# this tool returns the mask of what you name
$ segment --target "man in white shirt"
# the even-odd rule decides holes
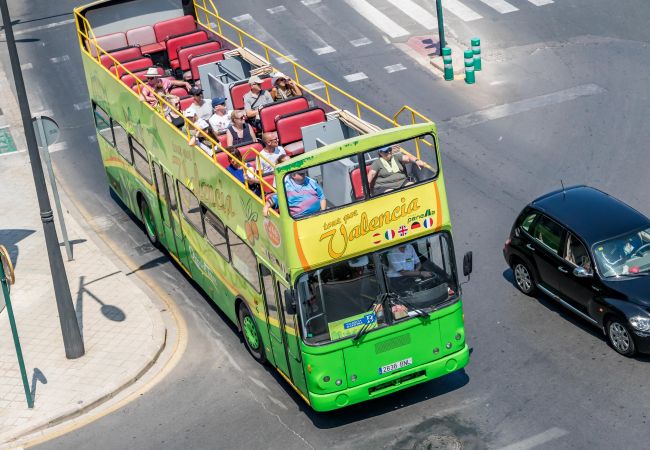
[[[213,113],[208,121],[213,134],[216,136],[224,133],[227,127],[231,125],[230,115],[232,111],[227,111],[226,106],[226,99],[222,97],[218,97],[213,99],[212,100]]]
[[[400,291],[406,290],[414,283],[414,278],[419,277],[428,278],[432,276],[431,272],[421,270],[421,264],[418,256],[414,248],[411,244],[403,244],[389,251],[387,257],[389,265],[387,275],[390,279],[390,285]]]
[[[261,107],[274,102],[274,101],[271,95],[268,91],[262,89],[261,85],[263,81],[259,76],[256,75],[249,78],[250,91],[243,96],[244,108],[248,117],[252,121],[259,120],[259,115],[258,111]]]
[[[193,103],[185,110],[193,112],[201,119],[208,121],[212,115],[213,111],[211,103],[204,100],[203,95],[203,90],[196,86],[191,89],[189,93],[193,96]]]
[[[264,148],[260,152],[260,162],[263,174],[273,172],[274,166],[281,155],[285,155],[286,153],[283,147],[278,145],[278,136],[276,132],[267,132],[262,134],[262,140],[264,144]]]

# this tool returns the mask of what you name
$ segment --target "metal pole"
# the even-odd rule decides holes
[[[442,0],[436,0],[437,19],[438,23],[439,43],[439,54],[443,54],[442,53],[441,49],[447,46],[445,38],[444,29],[444,24],[442,8]]]
[[[55,295],[66,355],[67,359],[74,359],[84,355],[85,351],[71,296],[66,273],[53,220],[53,214],[48,195],[37,145],[24,83],[7,4],[7,0],[0,0],[0,12],[2,16],[4,29],[16,91],[19,106],[21,111],[21,115],[41,216]]]
[[[9,294],[8,284],[2,263],[0,264],[0,283],[1,283],[5,301],[7,313],[9,320],[15,347],[20,370],[28,408],[33,408],[33,401],[28,381],[17,329]]]
[[[53,171],[48,144],[46,138],[42,120],[39,116],[36,121],[41,141],[43,145],[42,154],[47,168],[50,181],[50,185],[52,189],[52,193],[57,211],[57,215],[59,219],[61,231],[62,233],[68,261],[72,261],[73,257],[62,210],[55,176]]]

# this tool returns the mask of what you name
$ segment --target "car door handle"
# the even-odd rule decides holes
[[[568,270],[565,268],[561,266],[560,267],[559,265],[558,270],[563,273],[568,273]]]
[[[528,243],[530,244],[526,244],[526,246],[529,250],[534,251],[535,251],[535,247],[532,244]]]

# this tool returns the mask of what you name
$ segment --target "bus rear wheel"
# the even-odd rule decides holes
[[[242,302],[239,307],[238,313],[240,329],[241,329],[246,347],[255,360],[263,364],[266,360],[262,339],[257,327],[255,319],[246,304]]]
[[[152,245],[158,246],[159,240],[157,235],[153,218],[151,211],[147,202],[144,198],[140,198],[139,206],[140,212],[145,229],[146,234],[148,238]]]

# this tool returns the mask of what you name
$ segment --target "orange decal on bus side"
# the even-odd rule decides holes
[[[306,258],[300,243],[298,232],[297,222],[295,220],[293,223],[294,239],[299,258],[302,265],[305,270],[309,270],[310,268],[309,264]]]
[[[433,183],[435,191],[436,203],[436,213],[437,211],[436,218],[436,224],[435,229],[438,230],[441,228],[442,223],[441,204],[441,200],[438,187],[438,183],[437,181]]]

